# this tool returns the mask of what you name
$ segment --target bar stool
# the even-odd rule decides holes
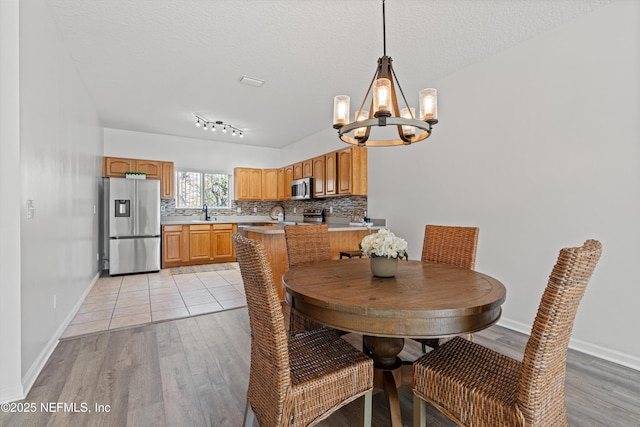
[[[351,250],[347,251],[340,251],[339,254],[339,258],[343,260],[343,257],[347,257],[350,259],[354,257],[362,258],[362,252],[359,250]]]

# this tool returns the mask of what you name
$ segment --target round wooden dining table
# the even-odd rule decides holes
[[[403,363],[398,357],[404,345],[404,338],[440,338],[479,331],[492,325],[500,319],[502,305],[506,297],[506,290],[503,284],[488,275],[450,265],[418,261],[400,261],[396,275],[390,278],[375,277],[370,273],[370,259],[350,259],[317,262],[289,270],[281,277],[286,300],[290,307],[323,324],[339,330],[361,334],[366,347],[365,351],[372,356],[376,370],[377,385],[384,389],[389,401],[390,418],[392,426],[402,426],[397,390],[396,374]]]

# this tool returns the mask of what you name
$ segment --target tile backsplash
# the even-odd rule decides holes
[[[324,199],[276,201],[232,201],[232,206],[228,209],[223,209],[209,208],[210,214],[218,217],[243,215],[241,216],[268,216],[272,208],[277,205],[283,206],[285,213],[285,217],[294,215],[301,216],[304,208],[321,208],[325,209],[325,218],[350,218],[355,210],[367,211],[367,196],[344,196]],[[161,199],[161,217],[200,215],[203,209],[178,209],[175,205],[175,199]],[[237,208],[241,209],[241,213],[237,213]],[[332,207],[332,213],[329,212]]]

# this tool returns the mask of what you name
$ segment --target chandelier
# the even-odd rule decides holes
[[[237,127],[219,120],[217,121],[209,120],[198,114],[194,114],[196,121],[196,126],[202,126],[203,130],[208,130],[215,131],[219,129],[225,134],[228,130],[232,132],[232,136],[236,136],[238,134],[240,138],[243,138],[244,131]]]
[[[437,92],[434,88],[423,89],[419,94],[420,116],[416,119],[415,108],[409,107],[392,65],[392,58],[386,55],[386,41],[385,0],[382,0],[383,28],[383,56],[379,58],[376,71],[360,106],[356,113],[353,121],[349,123],[350,107],[350,97],[346,95],[335,96],[334,102],[333,126],[338,132],[339,138],[346,143],[362,146],[389,146],[406,145],[426,139],[431,135],[432,128],[437,122]],[[369,139],[372,128],[389,126],[397,126],[398,139]],[[399,109],[396,92],[396,85],[404,103],[404,108]],[[363,108],[371,92],[372,93],[369,111]]]

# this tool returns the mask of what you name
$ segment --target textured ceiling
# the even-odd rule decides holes
[[[333,95],[348,94],[359,106],[382,52],[382,8],[379,0],[44,0],[95,106],[104,127],[272,147],[282,147],[331,126]],[[410,104],[417,104],[417,92],[439,78],[553,28],[605,4],[608,0],[387,0],[386,4],[387,54],[393,58],[397,75]],[[195,128],[194,112],[215,120],[224,121],[246,130],[244,139]],[[260,89],[238,82],[243,75],[265,80]]]

